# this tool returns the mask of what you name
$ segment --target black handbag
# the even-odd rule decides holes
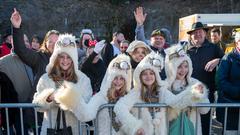
[[[47,135],[72,135],[72,130],[71,126],[68,126],[67,128],[66,123],[65,115],[64,111],[63,111],[59,108],[58,110],[57,117],[55,125],[55,128],[54,129],[50,128],[47,128]],[[63,127],[64,128],[60,129],[60,121],[62,115]]]

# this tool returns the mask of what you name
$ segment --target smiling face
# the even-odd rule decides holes
[[[112,82],[113,86],[114,86],[115,90],[119,90],[123,87],[125,83],[125,79],[121,76],[116,76]]]
[[[189,66],[187,62],[188,61],[183,61],[178,67],[176,77],[177,80],[184,80],[186,77],[189,71]]]
[[[159,49],[163,49],[163,48],[165,44],[165,42],[166,42],[164,37],[159,35],[158,35],[151,37],[151,43],[154,47]]]
[[[201,46],[204,41],[206,37],[206,33],[203,29],[200,29],[193,31],[190,35],[192,43],[194,44],[192,45]]]
[[[133,60],[137,62],[140,62],[146,55],[146,48],[140,47],[138,48],[137,48],[133,51],[132,56]]]
[[[59,64],[61,69],[65,71],[69,69],[73,63],[73,62],[71,58],[68,54],[63,52],[64,53],[60,53],[58,56]]]
[[[155,81],[156,80],[154,71],[150,69],[145,69],[147,70],[143,70],[140,75],[140,78],[141,82],[149,88],[151,88],[152,84],[153,85]]]
[[[50,53],[51,52],[52,53],[54,49],[55,44],[58,39],[59,35],[55,34],[51,34],[51,36],[50,34],[47,40],[46,45],[46,46]]]

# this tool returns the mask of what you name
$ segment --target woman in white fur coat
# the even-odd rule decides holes
[[[72,99],[74,96],[69,94],[67,95],[68,91],[81,91],[82,95],[84,101],[88,102],[92,94],[92,90],[89,78],[84,74],[78,70],[78,58],[77,49],[74,36],[67,34],[63,34],[65,35],[60,35],[58,41],[56,42],[54,51],[50,58],[50,61],[46,68],[47,73],[43,74],[38,83],[37,87],[37,91],[34,96],[33,102],[42,106],[38,111],[44,112],[44,118],[42,124],[41,135],[46,135],[47,128],[54,128],[55,126],[58,109],[60,104],[57,103],[58,100],[61,100],[65,105],[72,104],[71,101],[76,102],[79,98]],[[68,110],[65,110],[65,114],[67,126],[71,126],[73,134],[76,135],[78,134],[78,120],[72,112]],[[50,117],[51,119],[52,125],[50,125]],[[67,100],[71,98],[72,100]]]
[[[61,105],[59,105],[63,108],[71,110],[76,116],[79,120],[84,121],[89,121],[95,119],[99,108],[101,105],[109,103],[115,103],[123,96],[127,94],[131,87],[131,77],[132,79],[131,71],[131,67],[130,60],[129,56],[128,56],[124,54],[120,54],[110,62],[110,63],[107,70],[101,85],[100,91],[91,98],[89,102],[86,102],[86,100],[80,96],[79,101],[75,102],[70,102],[74,104],[69,105],[65,104],[60,100]],[[110,135],[112,131],[112,135],[119,134],[123,134],[121,130],[121,124],[115,114],[112,110],[112,108],[106,108],[102,110],[101,110],[98,117],[98,135]],[[68,93],[71,95],[83,95],[81,92],[77,91],[68,91],[72,93],[72,94]]]
[[[134,71],[133,76],[133,82],[134,88],[125,96],[118,101],[114,108],[117,116],[122,124],[122,129],[126,135],[154,135],[152,134],[161,135],[165,135],[167,134],[165,114],[166,109],[162,108],[140,108],[140,115],[138,115],[138,109],[133,107],[135,103],[156,103],[161,102],[162,97],[161,96],[163,92],[168,90],[165,90],[164,83],[161,79],[159,75],[160,70],[163,68],[163,57],[153,52],[149,53],[138,65]]]
[[[181,127],[181,122],[177,124],[177,120],[180,120],[182,115],[186,116],[184,121],[188,126],[188,131],[182,131],[185,133],[182,135],[189,135],[186,133],[195,134],[197,131],[197,135],[201,135],[202,134],[200,114],[206,114],[209,110],[209,108],[198,108],[197,113],[195,108],[188,108],[187,106],[193,105],[195,103],[209,103],[207,95],[208,90],[206,88],[202,83],[195,79],[191,77],[192,71],[192,63],[190,59],[184,51],[181,45],[175,45],[165,50],[166,54],[165,63],[165,69],[167,77],[168,86],[168,90],[169,90],[179,98],[171,98],[165,95],[165,102],[171,107],[168,113],[169,127],[170,129],[169,134],[171,135],[180,134],[181,128],[176,129],[176,127]],[[198,127],[195,127],[197,123]],[[185,122],[190,121],[191,122]]]

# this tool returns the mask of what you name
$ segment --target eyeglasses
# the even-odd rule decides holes
[[[127,49],[129,47],[127,46],[122,46],[119,48],[123,49]]]

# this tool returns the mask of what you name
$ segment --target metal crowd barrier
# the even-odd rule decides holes
[[[224,121],[223,125],[225,125],[222,130],[224,135],[240,135],[240,124],[238,123],[238,129],[239,130],[234,131],[230,131],[226,130],[226,128],[228,113],[227,115],[228,108],[240,108],[240,104],[228,103],[216,103],[208,104],[202,103],[200,104],[196,104],[191,106],[192,108],[196,108],[196,110],[201,107],[209,107],[210,109],[210,119],[209,124],[210,122],[210,128],[209,135],[216,135],[212,132],[211,128],[213,127],[213,121],[212,119],[213,115],[213,110],[216,108],[225,108],[225,114]],[[37,113],[36,109],[40,107],[40,106],[34,104],[26,103],[20,103],[14,104],[10,103],[12,104],[0,104],[0,108],[4,108],[5,110],[6,117],[7,135],[12,135],[10,134],[9,117],[9,108],[18,108],[20,113],[21,133],[23,135],[24,135],[23,109],[30,108],[34,109],[34,113],[36,129],[35,130],[36,135],[38,135],[38,126],[39,128],[38,121]],[[78,122],[79,131],[79,135],[85,134],[89,135],[90,134],[90,130],[94,130],[94,134],[96,135],[100,134],[98,133],[99,121],[99,114],[102,110],[106,108],[111,110],[108,112],[112,112],[115,104],[105,104],[100,107],[98,111],[96,119],[94,123],[95,125],[94,127],[90,127],[89,125],[84,123]],[[152,104],[137,104],[133,107],[138,108],[138,115],[140,115],[140,108],[147,108],[151,107],[156,108],[165,108],[168,110],[169,107],[164,104],[160,103]],[[198,120],[198,116],[196,119],[196,125],[195,134],[197,134],[197,130],[198,124],[197,126]],[[87,131],[83,133],[83,127],[86,127]],[[169,127],[169,123],[167,123],[167,127]],[[50,117],[50,124],[51,122],[51,115]],[[0,130],[0,135],[4,134],[3,133],[2,134]],[[240,121],[240,117],[238,121],[239,123]],[[109,126],[112,126],[111,122]],[[183,135],[182,131],[180,134]],[[239,112],[239,117],[240,115],[240,113]],[[112,115],[109,116],[112,117]],[[167,115],[166,118],[168,118]]]
[[[209,130],[209,135],[219,135],[219,133],[213,133],[212,129],[213,127],[213,110],[216,108],[225,108],[225,116],[223,125],[226,125],[223,127],[223,131],[219,131],[223,133],[223,135],[240,135],[240,104],[228,103],[213,103],[209,104],[205,103],[199,103],[188,107],[196,108],[196,113],[198,112],[197,109],[203,107],[209,107],[210,109],[210,122],[209,120],[210,126]],[[228,116],[227,111],[229,107],[234,108],[239,108],[239,115],[238,126],[238,130],[236,131],[228,131],[226,130],[227,122],[227,118]],[[102,110],[106,108],[110,109],[109,113],[110,112],[112,112],[115,104],[105,104],[101,106],[100,105],[95,122],[95,130],[94,134],[97,135],[99,134],[98,128],[100,123],[98,119],[99,119],[99,115]],[[167,112],[169,108],[166,104],[160,103],[156,103],[146,104],[142,103],[140,104],[136,104],[135,103],[134,108],[139,108],[138,111],[138,118],[139,116],[140,108],[147,108],[151,107],[156,108],[167,108]],[[196,121],[195,125],[196,125],[195,131],[195,135],[197,135],[198,128],[197,130],[198,124],[198,115],[196,115]],[[168,120],[167,114],[166,113],[166,123]],[[167,123],[167,129],[169,129],[169,123]],[[184,131],[182,130],[180,134],[181,135],[183,135],[183,132]],[[110,127],[112,127],[112,123],[110,123]],[[183,129],[183,125],[182,123],[181,125],[182,129]],[[112,131],[110,131],[111,135],[112,135]],[[111,113],[110,116],[111,117],[112,117]],[[183,117],[183,116],[184,115],[180,116]],[[112,130],[112,128],[109,129]]]
[[[24,133],[24,129],[23,114],[23,110],[29,108],[34,110],[35,124],[35,134],[38,135],[39,135],[39,130],[40,125],[38,125],[38,115],[37,108],[40,108],[40,106],[35,104],[27,103],[3,103],[5,104],[0,103],[0,108],[4,108],[5,109],[6,121],[6,133],[3,133],[2,131],[2,127],[0,127],[0,135],[10,135],[15,134],[10,132],[9,117],[9,108],[15,108],[19,109],[20,113],[20,116],[21,135],[27,135],[25,134]],[[90,130],[92,130],[92,129],[88,124],[78,121],[78,129],[79,135],[90,135]],[[50,121],[50,125],[52,128],[51,116],[50,114],[49,117]],[[16,133],[17,135],[20,134],[20,133]],[[51,114],[51,112],[49,113]],[[16,115],[18,115],[17,113]],[[84,130],[85,129],[87,130]]]

